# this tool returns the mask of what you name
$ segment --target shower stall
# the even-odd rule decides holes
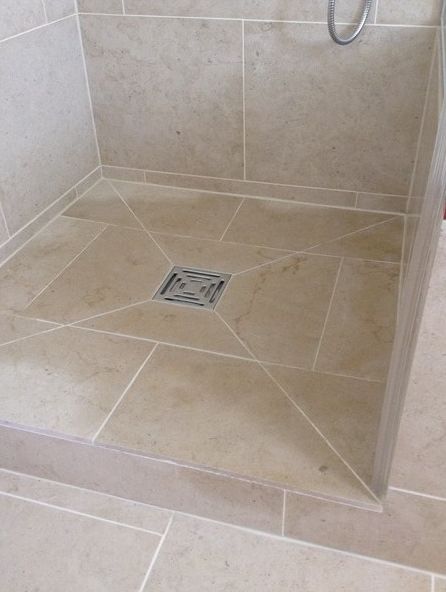
[[[350,44],[344,44],[361,20],[363,1],[338,0],[329,35],[326,0],[187,0],[8,0],[0,5],[0,262],[0,464],[2,468],[290,536],[286,517],[303,500],[311,497],[376,512],[385,501],[418,326],[443,211],[446,182],[446,116],[444,106],[444,55],[439,0],[373,0],[362,32]]]

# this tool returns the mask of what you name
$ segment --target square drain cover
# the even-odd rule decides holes
[[[213,309],[221,296],[230,278],[230,274],[224,274],[216,272],[184,267],[174,267],[171,271],[154,297],[154,300],[166,301],[176,303],[186,304],[201,308]]]

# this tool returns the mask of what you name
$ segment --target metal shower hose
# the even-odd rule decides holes
[[[357,38],[363,29],[369,14],[373,1],[374,0],[365,0],[364,8],[360,22],[354,32],[348,38],[342,38],[337,35],[335,18],[336,0],[328,0],[328,27],[331,38],[339,45],[345,45],[349,44]]]

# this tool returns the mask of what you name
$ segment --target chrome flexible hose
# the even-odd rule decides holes
[[[339,45],[348,45],[357,38],[363,29],[369,15],[373,0],[365,0],[364,8],[362,16],[358,25],[352,34],[346,38],[342,38],[337,34],[335,17],[336,5],[336,0],[328,0],[328,27],[331,38]]]

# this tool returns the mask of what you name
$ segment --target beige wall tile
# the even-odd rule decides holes
[[[134,182],[145,182],[145,175],[143,170],[123,168],[123,167],[106,166],[102,166],[102,172],[104,177],[108,178]]]
[[[236,178],[243,178],[242,89],[242,30],[240,22],[179,19],[155,19],[82,16],[82,29],[99,140],[104,164],[137,168]]]
[[[66,322],[72,322],[128,305],[150,299],[170,269],[170,265],[165,257],[149,236],[145,232],[126,228],[109,227],[26,309],[26,315],[43,319]]]
[[[62,217],[57,219],[35,237],[26,245],[0,269],[0,310],[23,310],[37,294],[47,286],[63,268],[82,251],[103,229],[103,225],[89,221],[74,220]]]
[[[343,505],[326,502],[312,498],[287,494],[285,525],[285,535],[328,546],[439,573],[446,573],[446,565],[444,559],[444,541],[446,534],[446,502],[390,491],[385,501],[383,513],[357,509]]]
[[[394,196],[363,193],[358,194],[357,207],[368,210],[379,210],[384,211],[405,213],[406,211],[408,198],[405,196],[400,196],[396,195]]]
[[[0,426],[0,466],[10,469],[91,489],[137,501],[156,505],[271,532],[280,533],[282,524],[283,491],[278,489],[216,474],[188,468],[110,449],[67,441]]]
[[[11,40],[2,45],[0,61],[5,83],[0,86],[0,100],[4,106],[0,114],[0,125],[7,140],[0,145],[0,177],[2,181],[1,200],[10,231],[15,232],[77,183],[97,166],[97,155],[78,33],[75,19],[71,18],[56,24],[36,30],[26,35]]]
[[[327,322],[316,364],[317,370],[376,380],[385,380],[392,350],[396,317],[399,276],[399,265],[355,260],[344,260],[339,280]]]
[[[1,546],[0,559],[2,566],[2,586],[7,590],[41,589],[47,592],[57,592],[61,590],[68,592],[96,592],[101,588],[111,592],[121,592],[125,589],[136,590],[142,581],[160,540],[160,536],[95,520],[5,496],[0,496],[0,508],[2,531],[9,543]]]
[[[77,0],[79,12],[91,13],[89,12],[98,13],[117,14],[121,14],[123,5],[122,0]]]
[[[0,39],[2,39],[22,32],[45,23],[45,17],[42,2],[41,0],[2,0],[0,7]]]
[[[378,7],[377,20],[378,23],[414,25],[439,25],[440,21],[441,4],[441,0],[407,0],[403,2],[399,0],[386,0],[379,3]]]
[[[243,592],[254,592],[271,590],[321,592],[347,591],[376,592],[430,592],[430,576],[407,571],[396,566],[385,565],[323,549],[310,548],[302,544],[294,544],[287,541],[269,538],[186,517],[175,517],[156,564],[144,592],[167,592],[180,589],[184,592],[204,590]]]
[[[171,458],[184,462],[230,472],[237,475],[286,486],[301,491],[315,491],[345,499],[356,499],[366,503],[371,500],[365,489],[273,382],[258,364],[243,360],[160,345],[98,437],[97,442],[117,447],[137,450],[146,454]],[[194,430],[189,429],[193,420]]]
[[[266,23],[247,23],[245,28],[246,68],[246,104],[247,178],[251,180],[396,194],[408,193],[434,38],[434,30],[419,28],[370,27],[364,34],[361,41],[346,48],[337,46],[329,39],[325,25]],[[400,73],[397,77],[389,75],[396,70]]]
[[[44,0],[47,17],[49,21],[60,19],[75,13],[75,0]]]
[[[2,402],[2,420],[18,425],[24,425],[62,434],[92,439],[136,372],[154,347],[153,343],[96,333],[70,328],[62,328],[0,347],[0,355]]]
[[[162,534],[167,526],[171,513],[165,510],[84,489],[72,487],[52,481],[47,481],[21,474],[4,471],[0,471],[0,490],[7,493],[82,513],[142,529]]]

